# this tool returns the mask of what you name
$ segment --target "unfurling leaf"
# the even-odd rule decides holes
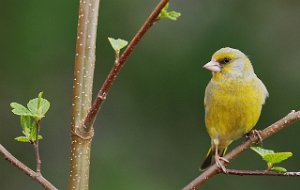
[[[23,134],[27,137],[31,136],[30,135],[30,133],[32,126],[31,120],[30,116],[21,116],[20,118],[21,126],[23,130]]]
[[[40,135],[38,135],[38,140],[40,140],[44,138]]]
[[[13,109],[12,110],[13,113],[20,116],[20,122],[22,129],[23,136],[16,137],[15,140],[19,141],[20,142],[28,142],[32,143],[43,138],[41,135],[37,134],[40,121],[45,115],[49,109],[50,108],[50,104],[47,100],[42,98],[43,92],[38,93],[38,98],[33,99],[28,102],[27,106],[28,108],[18,103],[14,102],[10,104]]]
[[[113,49],[117,52],[118,52],[123,48],[126,46],[127,46],[128,42],[124,40],[119,38],[117,39],[112,38],[108,37],[108,39]]]
[[[275,152],[272,150],[265,149],[261,147],[251,147],[251,149],[261,156],[263,160],[265,160],[267,163],[267,170],[270,170],[280,172],[285,172],[287,171],[285,168],[281,167],[274,167],[273,165],[281,162],[287,159],[293,155],[292,152]]]
[[[181,16],[181,13],[180,12],[172,11],[169,12],[168,10],[169,6],[169,3],[166,4],[166,5],[161,11],[158,17],[158,19],[164,19],[166,18],[172,20],[177,20],[177,18]]]
[[[258,154],[262,157],[267,154],[271,154],[275,152],[273,150],[265,149],[261,147],[257,146],[252,146],[251,149],[252,150]]]
[[[271,165],[278,163],[279,163],[287,159],[293,155],[292,152],[276,152],[278,153],[273,153],[267,154],[263,156],[263,159],[269,163],[273,164]]]
[[[50,108],[50,104],[48,100],[42,98],[42,92],[40,92],[39,95],[39,97],[34,99],[30,100],[27,105],[28,109],[32,112],[37,119],[39,119],[43,118],[49,109]]]
[[[12,112],[15,114],[21,116],[33,116],[33,114],[24,106],[18,103],[14,102],[13,101],[10,105],[12,109],[13,107]]]
[[[271,170],[274,171],[282,173],[287,172],[287,169],[283,167],[272,167]]]
[[[18,136],[20,137],[16,137],[15,140],[21,142],[30,142],[30,140],[25,136]]]

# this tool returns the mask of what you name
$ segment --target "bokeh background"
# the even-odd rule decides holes
[[[228,46],[240,49],[251,58],[257,75],[262,79],[270,93],[257,128],[262,129],[285,115],[293,109],[298,110],[300,106],[299,72],[300,68],[300,1],[293,0],[253,1],[225,0],[173,0],[170,8],[182,12],[182,17],[176,22],[164,20],[155,25],[144,38],[126,64],[111,91],[95,124],[95,136],[92,147],[90,189],[171,190],[180,189],[201,173],[198,169],[207,152],[210,142],[204,124],[203,96],[205,87],[212,75],[201,67],[209,61],[212,53],[222,47]],[[51,108],[46,117],[42,122],[42,134],[44,138],[41,143],[42,170],[44,175],[60,189],[66,189],[69,166],[69,158],[72,84],[78,5],[77,1],[65,0],[39,1],[0,0],[0,126],[0,142],[19,159],[33,168],[35,164],[32,145],[15,142],[14,137],[21,135],[18,117],[12,114],[8,103],[14,101],[25,104],[30,99],[36,97],[39,91],[45,91],[45,96],[51,103]],[[101,0],[100,15],[97,43],[97,58],[94,87],[96,93],[113,63],[114,55],[106,37],[118,37],[130,40],[154,7],[158,1],[134,0]],[[244,177],[219,175],[207,183],[202,189],[267,189],[280,190],[284,188],[298,189],[300,180],[296,178],[270,177]],[[299,146],[300,122],[264,142],[264,146],[279,151],[292,151],[295,156],[281,165],[292,171],[300,169],[300,155]],[[6,190],[27,189],[41,189],[41,187],[1,158],[0,163],[0,189]],[[266,164],[253,152],[247,151],[231,164],[231,168],[264,169]],[[241,140],[231,146],[236,146]]]

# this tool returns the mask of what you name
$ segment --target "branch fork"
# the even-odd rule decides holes
[[[16,158],[7,150],[0,144],[0,154],[2,154],[5,160],[9,161],[11,164],[21,171],[22,171],[27,175],[44,187],[47,190],[57,190],[57,188],[41,175],[41,173],[37,171],[37,172],[34,171],[20,161]]]
[[[74,190],[87,190],[89,185],[90,152],[91,147],[91,143],[94,133],[93,125],[96,117],[114,81],[120,72],[121,69],[124,64],[144,35],[153,24],[161,11],[170,0],[161,0],[131,41],[120,57],[117,56],[112,68],[99,91],[97,97],[91,105],[93,77],[95,62],[95,50],[97,27],[99,0],[86,0],[87,3],[83,3],[86,1],[80,1],[80,13],[77,36],[76,58],[75,62],[74,79],[73,96],[72,127],[71,131],[72,135],[71,146],[71,163],[68,188]],[[96,9],[91,9],[87,4],[91,4]],[[85,155],[79,156],[76,154],[83,154]],[[93,47],[91,48],[84,48],[86,47]]]

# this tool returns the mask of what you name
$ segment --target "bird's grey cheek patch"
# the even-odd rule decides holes
[[[238,71],[242,72],[244,68],[244,64],[243,64],[242,60],[238,60],[240,59],[237,60],[232,63],[233,70],[234,69],[236,71]]]

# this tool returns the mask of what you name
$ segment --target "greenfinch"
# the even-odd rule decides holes
[[[205,112],[205,122],[208,133],[211,139],[211,147],[208,152],[207,156],[201,167],[202,171],[214,163],[225,173],[226,169],[220,160],[227,162],[223,157],[228,146],[235,140],[250,132],[257,122],[260,116],[263,104],[268,96],[268,92],[265,86],[259,78],[255,74],[251,63],[248,57],[240,51],[232,48],[227,47],[219,50],[213,54],[211,61],[203,66],[206,69],[212,72],[212,77],[206,88],[204,100]]]

